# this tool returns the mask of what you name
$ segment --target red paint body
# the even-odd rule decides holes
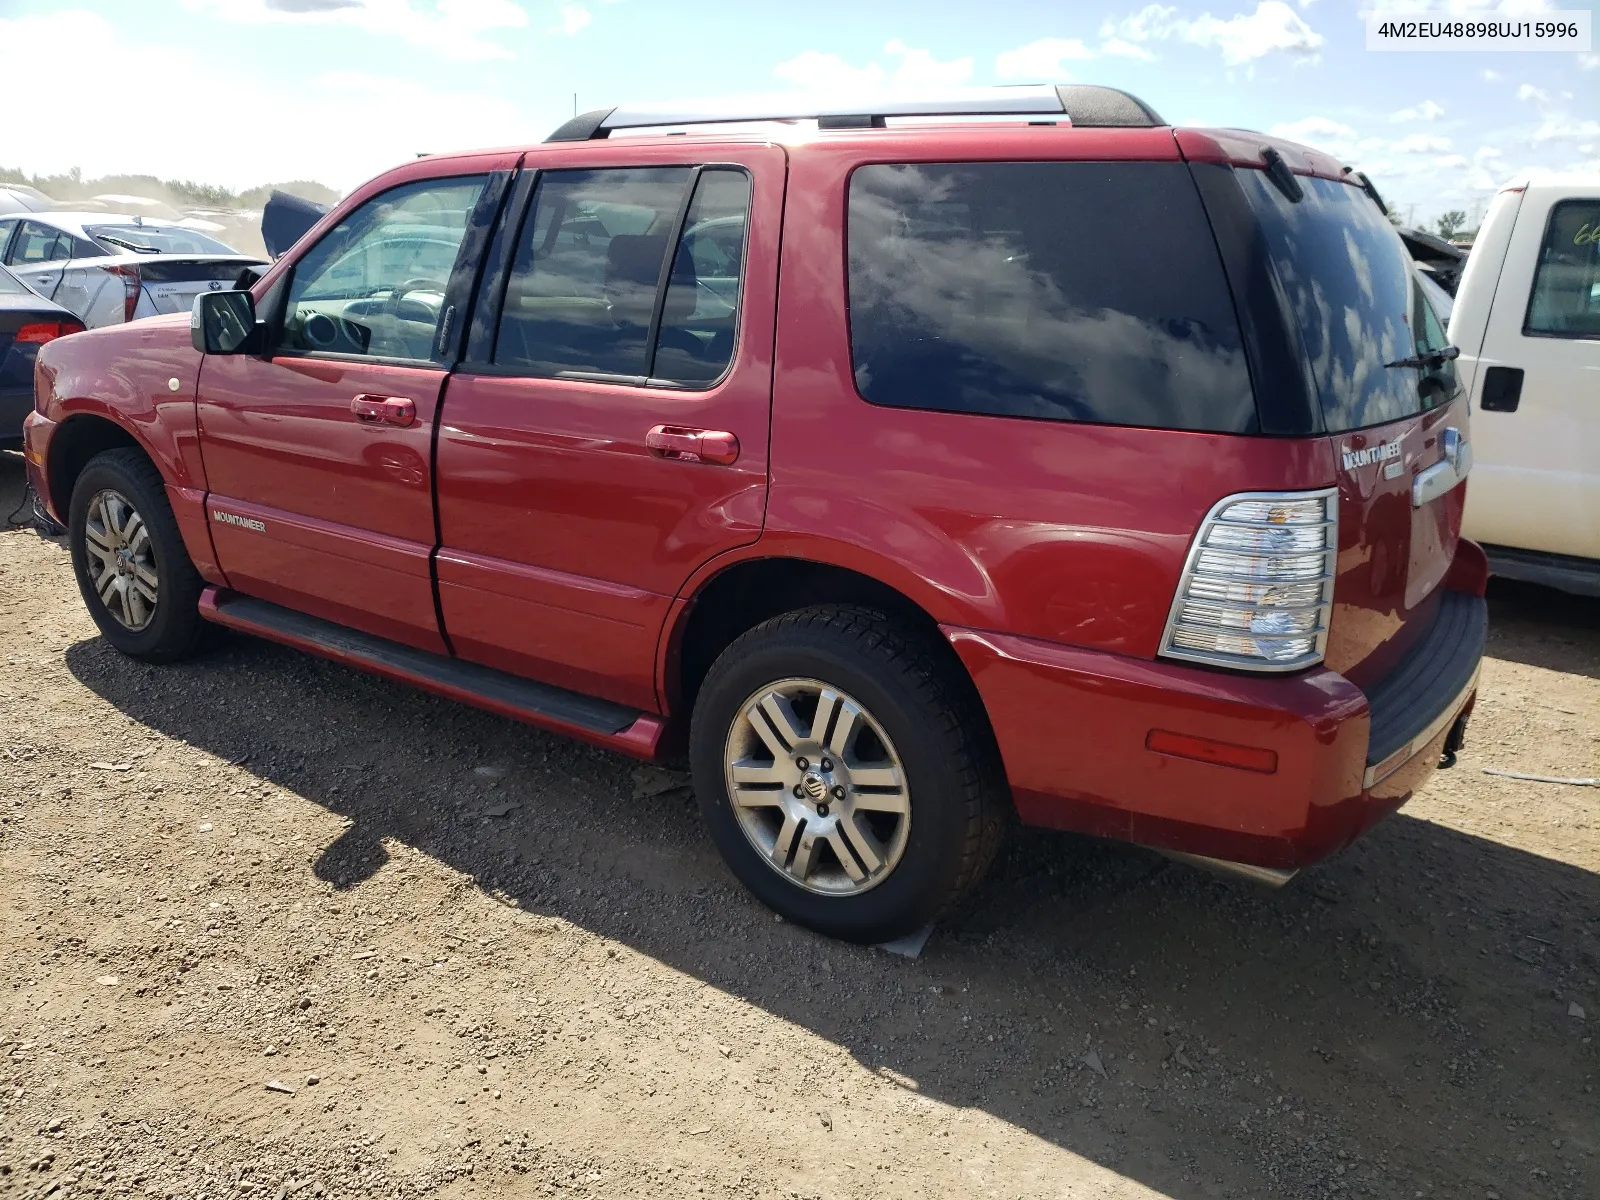
[[[181,318],[144,321],[70,338],[40,351],[40,410],[27,424],[30,473],[46,496],[60,423],[99,417],[130,433],[163,472],[189,551],[208,581],[372,633],[639,708],[641,724],[612,739],[549,725],[648,758],[673,741],[683,722],[677,655],[698,595],[739,562],[782,557],[850,569],[898,591],[942,628],[985,702],[1023,820],[1266,866],[1299,867],[1338,848],[1406,800],[1432,769],[1445,735],[1374,789],[1362,790],[1369,730],[1365,686],[1383,676],[1425,630],[1441,585],[1482,594],[1482,553],[1459,537],[1463,488],[1419,510],[1409,500],[1412,475],[1441,458],[1440,431],[1465,420],[1464,402],[1358,434],[1292,439],[1165,431],[875,407],[858,397],[852,378],[843,247],[848,173],[865,162],[1188,159],[1259,166],[1260,138],[1167,129],[1051,129],[999,126],[826,134],[780,146],[752,137],[635,137],[412,162],[356,191],[254,289],[261,299],[294,257],[356,205],[399,182],[498,169],[729,163],[745,166],[754,182],[735,365],[723,382],[703,392],[321,358],[212,357],[202,365]],[[1189,545],[1206,511],[1230,492],[1339,487],[1337,599],[1324,665],[1289,676],[1251,675],[1160,661],[1155,657]],[[651,452],[646,439],[655,426],[731,433],[738,453],[716,441],[721,463]],[[1245,770],[1148,748],[1153,730],[1170,734],[1256,750]],[[1341,451],[1403,438],[1408,470],[1391,479],[1339,469]],[[350,402],[360,394],[411,400],[414,424],[360,419]],[[1293,169],[1340,179],[1339,166],[1310,151],[1284,148]],[[205,615],[227,623],[209,593]]]

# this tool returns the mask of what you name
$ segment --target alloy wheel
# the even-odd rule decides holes
[[[159,597],[159,579],[152,541],[144,519],[123,494],[111,488],[96,492],[90,502],[83,536],[91,585],[109,614],[123,627],[136,633],[148,626],[154,615]]]
[[[911,821],[910,794],[903,763],[884,729],[858,701],[838,688],[814,679],[789,678],[761,687],[742,704],[725,743],[724,770],[729,797],[741,829],[769,866],[806,891],[833,896],[857,895],[879,884],[895,869],[905,852]]]

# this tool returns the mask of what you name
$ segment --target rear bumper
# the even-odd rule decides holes
[[[1452,726],[1472,705],[1487,613],[1482,598],[1452,591],[1443,597],[1435,627],[1369,696],[1340,675],[1320,667],[1289,677],[1256,677],[1118,656],[1005,635],[949,628],[944,631],[976,682],[996,733],[1019,815],[1026,823],[1089,833],[1238,863],[1289,869],[1306,866],[1341,848],[1407,801],[1435,769]],[[1149,749],[1152,733],[1202,739],[1275,755],[1272,769],[1232,767]]]

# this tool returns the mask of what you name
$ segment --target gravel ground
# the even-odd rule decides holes
[[[919,960],[830,942],[776,920],[738,888],[708,847],[682,779],[265,643],[233,636],[191,663],[154,669],[117,656],[94,635],[59,545],[20,529],[0,537],[0,1197],[228,1196],[1025,1197],[1593,1197],[1599,1195],[1600,790],[1486,776],[1485,766],[1560,776],[1600,776],[1600,605],[1527,588],[1496,588],[1485,684],[1462,762],[1361,843],[1276,894],[1213,878],[1135,849],[1028,830],[1015,835],[976,902],[937,929]],[[21,459],[0,453],[0,514],[21,496]]]

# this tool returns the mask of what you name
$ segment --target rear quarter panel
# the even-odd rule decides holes
[[[1324,487],[1333,481],[1333,467],[1325,439],[1290,440],[1056,422],[873,406],[860,398],[853,383],[843,247],[848,174],[866,161],[1177,158],[1170,130],[1084,130],[1061,136],[1034,130],[989,132],[980,144],[943,147],[924,138],[898,145],[892,136],[813,143],[792,151],[774,393],[771,490],[761,551],[829,561],[869,574],[899,589],[946,625],[1001,631],[1140,657],[1155,655],[1191,537],[1207,510],[1226,494],[1243,490]]]

